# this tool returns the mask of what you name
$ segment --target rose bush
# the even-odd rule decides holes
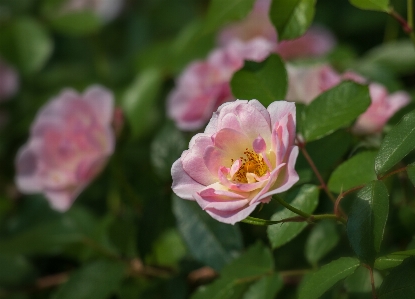
[[[94,86],[89,88],[81,95],[71,89],[65,89],[56,97],[49,102],[39,111],[31,128],[31,133],[28,142],[20,148],[16,160],[16,185],[22,193],[44,193],[53,208],[60,211],[64,211],[68,209],[79,194],[103,168],[114,149],[115,143],[111,122],[113,117],[113,96],[111,92],[101,86]]]
[[[269,202],[273,194],[284,192],[298,181],[298,176],[294,168],[299,149],[295,144],[296,116],[295,105],[284,101],[274,102],[266,109],[256,100],[247,101],[237,100],[233,102],[223,104],[212,117],[204,132],[194,136],[190,142],[189,147],[173,165],[171,170],[173,179],[172,189],[179,197],[189,200],[195,200],[206,212],[219,221],[233,224],[246,218],[255,208],[258,204]]]

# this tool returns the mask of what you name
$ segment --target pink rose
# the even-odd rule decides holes
[[[47,103],[38,113],[34,122],[31,127],[31,133],[28,142],[19,150],[16,160],[16,183],[20,191],[24,193],[44,193],[53,208],[60,211],[64,211],[68,209],[82,190],[91,182],[104,167],[109,157],[113,153],[115,144],[114,135],[111,125],[113,114],[113,96],[111,92],[101,86],[92,86],[81,95],[71,89],[67,89]]]
[[[355,134],[369,134],[379,132],[381,131],[388,120],[400,109],[410,102],[410,97],[408,93],[402,91],[389,94],[386,88],[379,84],[373,83],[369,85],[370,96],[372,103],[366,111],[357,120],[353,128],[352,129]]]
[[[278,44],[277,49],[277,53],[285,60],[289,60],[301,58],[314,57],[318,57],[323,55],[327,53],[333,49],[336,43],[334,37],[331,32],[324,28],[319,26],[312,26],[305,34],[298,38],[293,40],[282,41]]]
[[[257,0],[252,11],[248,15],[245,19],[231,24],[223,28],[223,29],[218,36],[218,45],[225,46],[234,39],[238,39],[244,41],[248,41],[257,37],[261,37],[273,43],[273,48],[275,51],[277,40],[277,33],[268,15],[271,2],[270,0]]]
[[[199,129],[206,124],[215,110],[223,103],[234,99],[231,92],[230,81],[234,73],[243,66],[245,60],[262,61],[268,56],[272,49],[272,45],[264,39],[257,38],[248,42],[242,42],[238,40],[234,40],[224,48],[215,49],[209,56],[207,60],[194,62],[187,67],[177,81],[176,88],[168,95],[167,108],[168,116],[175,121],[176,124],[180,129],[190,131]]]
[[[286,67],[288,75],[288,92],[287,90],[286,100],[301,103],[308,104],[314,100],[319,95],[323,92],[333,87],[342,81],[342,77],[333,69],[328,65],[316,65],[304,67],[296,66],[287,64]]]
[[[268,203],[272,195],[286,191],[298,181],[298,176],[294,168],[298,152],[298,147],[294,145],[296,120],[296,114],[295,105],[284,101],[274,102],[266,109],[256,100],[247,101],[237,100],[233,102],[223,104],[212,117],[204,132],[195,135],[190,142],[189,147],[173,165],[171,170],[173,179],[172,188],[176,195],[184,199],[195,200],[208,213],[218,221],[233,224],[246,218],[255,208],[259,203]]]
[[[0,102],[8,99],[12,97],[17,92],[19,85],[19,80],[18,75],[15,69],[1,60],[0,61]]]

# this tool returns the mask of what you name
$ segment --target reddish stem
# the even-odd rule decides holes
[[[392,9],[389,13],[392,17],[398,21],[402,28],[405,32],[405,33],[410,34],[412,33],[412,29],[405,19],[394,10]]]
[[[362,265],[365,267],[369,270],[371,283],[372,291],[372,298],[374,299],[378,299],[376,292],[375,284],[374,279],[373,270],[371,266],[364,264]]]

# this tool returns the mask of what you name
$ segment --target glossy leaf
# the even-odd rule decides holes
[[[278,273],[266,276],[251,285],[247,291],[244,295],[242,299],[258,299],[256,298],[265,299],[271,299],[275,298],[276,294],[281,290],[283,286],[283,282],[279,274]]]
[[[287,89],[287,75],[284,64],[278,55],[273,54],[264,61],[259,63],[250,61],[246,61],[244,67],[235,73],[231,81],[232,92],[235,97],[239,99],[257,99],[266,107],[274,101],[284,99]]]
[[[359,259],[347,257],[343,257],[322,267],[318,270],[310,275],[305,279],[300,286],[299,293],[299,299],[317,299],[322,295],[336,283],[352,274],[360,264]]]
[[[315,0],[274,0],[271,5],[270,12],[270,17],[272,22],[277,30],[279,40],[294,39],[304,34],[312,22],[315,11]]]
[[[307,141],[310,141],[318,139],[340,128],[347,126],[368,108],[371,102],[369,94],[368,87],[357,84],[353,82],[344,82],[325,92],[318,97],[308,106],[303,111],[303,121],[302,134]]]
[[[158,116],[155,113],[156,100],[162,81],[162,76],[159,70],[155,69],[148,69],[143,71],[139,75],[130,86],[123,95],[121,104],[125,113],[127,119],[131,127],[134,136],[138,136],[150,128],[155,122]]]
[[[242,248],[242,239],[237,225],[233,226],[219,222],[211,217],[195,202],[181,199],[173,195],[173,211],[176,217],[178,228],[192,255],[198,260],[218,271],[238,256]]]
[[[382,270],[395,267],[401,264],[403,260],[411,256],[415,256],[415,249],[410,250],[396,252],[377,258],[375,262],[375,268],[381,270]]]
[[[369,10],[382,11],[387,12],[389,9],[389,0],[349,0],[351,4],[361,9]]]
[[[349,240],[353,249],[359,258],[364,262],[370,265],[374,263],[376,256],[379,251],[388,215],[389,205],[389,196],[386,187],[382,181],[373,181],[358,192],[350,211],[347,223],[347,232]]]
[[[369,151],[367,152],[363,152],[356,155],[346,161],[336,168],[336,169],[332,174],[328,182],[328,186],[331,191],[339,193],[342,191],[345,191],[357,186],[361,185],[376,179],[376,176],[374,168],[376,152]]]
[[[410,152],[415,148],[415,111],[412,111],[404,116],[398,124],[394,126],[391,130],[385,137],[381,145],[377,156],[375,160],[375,170],[378,175],[382,175],[394,166],[406,156]]]
[[[207,31],[213,31],[229,22],[242,19],[252,10],[255,0],[230,0],[226,1],[216,0],[212,0],[210,3],[207,14],[205,27]]]
[[[112,294],[116,292],[122,281],[126,273],[126,266],[123,262],[100,260],[86,265],[72,274],[67,282],[60,286],[56,293],[52,297],[52,299],[71,299],[75,298],[80,299],[103,299],[107,298]]]
[[[40,23],[33,19],[28,17],[22,17],[14,20],[2,33],[0,37],[0,51],[8,60],[14,64],[25,74],[31,74],[40,70],[45,64],[51,55],[53,48],[53,42],[44,27]]]
[[[220,276],[217,280],[205,287],[199,288],[191,298],[194,299],[231,299],[241,298],[244,293],[249,290],[248,288],[251,283],[255,282],[268,275],[272,274],[273,268],[273,261],[271,253],[267,248],[260,243],[257,243],[250,247],[245,253],[223,268]]]
[[[272,248],[277,248],[287,243],[294,238],[307,226],[307,222],[289,222],[285,223],[277,224],[268,227],[267,232]],[[289,194],[287,202],[296,208],[308,213],[312,213],[318,205],[319,190],[317,186],[311,185],[303,185],[301,188]],[[284,208],[273,215],[270,220],[275,221],[296,216],[298,215]]]
[[[307,240],[305,249],[305,253],[306,257],[310,264],[314,265],[329,252],[338,244],[339,240],[339,235],[336,229],[336,223],[327,219],[326,221],[321,221],[316,224],[315,225]]]
[[[388,276],[385,277],[383,282],[378,292],[379,299],[404,299],[415,298],[415,257],[412,256],[404,260],[402,264],[391,270]]]

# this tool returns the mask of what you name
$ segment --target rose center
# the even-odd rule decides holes
[[[268,167],[265,162],[262,156],[247,148],[244,153],[245,157],[240,157],[240,160],[242,163],[237,172],[233,176],[232,180],[237,181],[241,183],[248,183],[247,173],[252,173],[259,177],[263,176],[268,171]],[[232,164],[234,163],[234,159],[231,159]]]

